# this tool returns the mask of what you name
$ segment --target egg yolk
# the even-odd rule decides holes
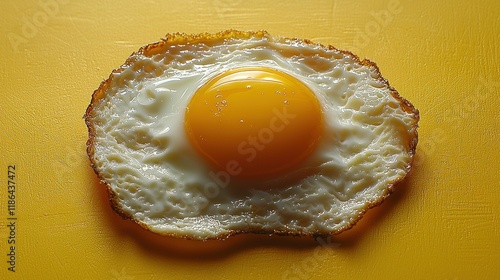
[[[189,139],[196,149],[210,162],[233,176],[262,177],[284,171],[304,160],[312,152],[322,133],[323,117],[321,106],[316,96],[307,86],[291,75],[270,68],[254,67],[246,67],[226,71],[210,80],[198,89],[187,106],[184,125]]]

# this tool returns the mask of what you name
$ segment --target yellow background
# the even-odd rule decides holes
[[[237,279],[337,279],[366,278],[500,279],[500,178],[499,174],[500,94],[500,1],[406,1],[388,0],[366,1],[228,1],[120,1],[32,0],[28,1],[2,1],[0,5],[1,98],[0,103],[0,279]],[[267,29],[272,35],[304,38],[350,50],[377,63],[382,73],[400,93],[421,111],[420,138],[415,166],[409,177],[381,206],[370,211],[354,229],[320,243],[308,238],[276,237],[253,235],[236,236],[224,241],[197,242],[160,237],[145,231],[114,214],[108,204],[103,186],[98,183],[85,154],[86,128],[82,117],[94,89],[134,51],[170,32],[215,32],[230,28],[245,30]],[[15,273],[7,272],[7,166],[15,163],[17,174],[17,260]]]

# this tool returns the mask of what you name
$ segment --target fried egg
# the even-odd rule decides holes
[[[112,73],[94,93],[84,118],[89,130],[87,150],[93,169],[107,188],[113,210],[156,234],[199,240],[222,238],[239,233],[260,233],[286,235],[317,236],[336,234],[352,227],[368,209],[382,202],[396,183],[404,179],[411,166],[417,143],[418,110],[398,94],[381,75],[376,65],[349,52],[299,39],[273,37],[266,32],[241,32],[232,30],[214,34],[170,34],[160,41],[143,47]]]

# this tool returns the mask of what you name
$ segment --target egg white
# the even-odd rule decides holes
[[[360,63],[354,56],[334,49],[290,39],[275,38],[266,35],[245,39],[230,39],[210,44],[199,43],[168,46],[166,51],[150,56],[140,52],[132,56],[128,63],[112,75],[104,96],[95,103],[92,114],[87,116],[94,126],[93,155],[94,167],[109,187],[121,212],[152,231],[162,234],[200,239],[219,237],[245,231],[304,234],[336,233],[352,225],[366,209],[384,197],[394,182],[402,179],[408,171],[413,154],[406,141],[416,130],[414,112],[407,112],[374,66]],[[228,170],[214,170],[191,146],[184,130],[184,115],[187,104],[198,88],[210,79],[226,70],[248,66],[256,66],[272,68],[292,75],[310,87],[321,102],[325,118],[325,132],[313,154],[299,166],[286,174],[272,179],[246,181],[229,175]]]

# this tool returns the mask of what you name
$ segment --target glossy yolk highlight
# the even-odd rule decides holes
[[[311,153],[322,133],[323,116],[320,104],[314,93],[305,85],[297,79],[285,73],[268,68],[252,67],[229,70],[215,77],[202,86],[193,96],[186,110],[185,121],[185,128],[190,141],[206,159],[232,176],[261,177],[284,171],[302,161]]]

